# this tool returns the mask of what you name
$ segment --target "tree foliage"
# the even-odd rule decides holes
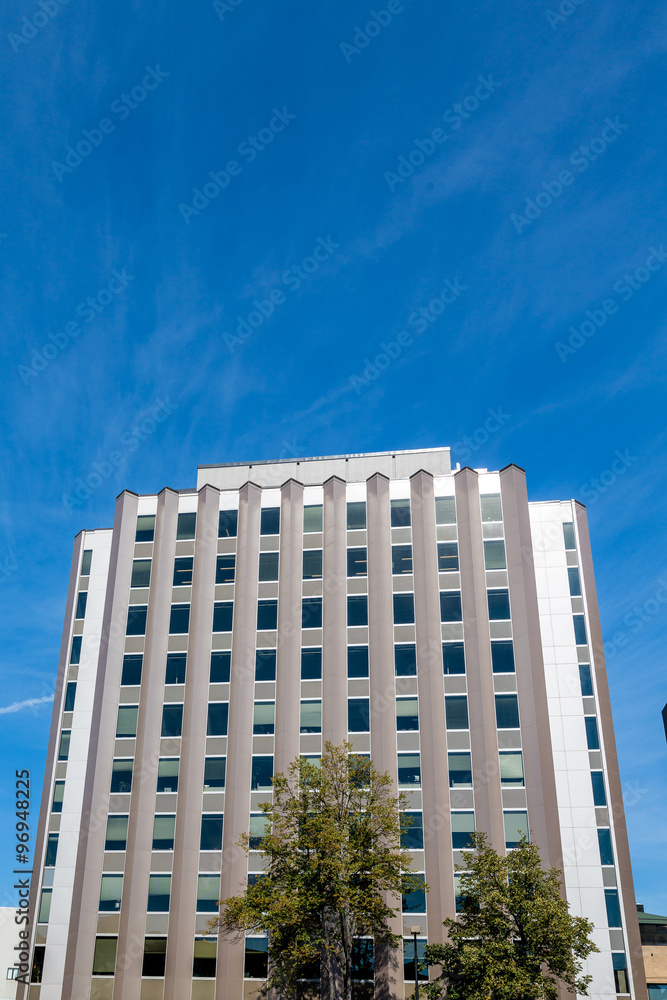
[[[437,980],[421,988],[424,995],[432,999],[445,997],[449,1000],[557,1000],[559,980],[572,993],[586,994],[592,977],[582,974],[582,960],[598,949],[589,936],[594,926],[587,919],[570,915],[567,903],[561,897],[559,869],[542,870],[538,848],[523,839],[517,848],[502,857],[490,847],[484,834],[478,833],[473,838],[474,849],[464,871],[460,868],[460,911],[455,919],[444,920],[448,941],[443,945],[429,945],[426,949],[426,961],[442,970]]]
[[[417,878],[406,873],[412,857],[400,847],[401,827],[406,824],[403,796],[395,797],[391,777],[376,770],[369,759],[351,753],[351,746],[326,743],[319,766],[301,758],[290,765],[287,775],[277,774],[273,780],[273,802],[261,807],[267,819],[267,833],[259,845],[266,861],[266,872],[240,895],[223,900],[218,926],[226,932],[252,931],[269,934],[269,974],[267,988],[286,1000],[299,995],[299,980],[319,975],[320,962],[325,974],[330,1000],[351,1000],[356,938],[367,935],[379,943],[397,946],[401,939],[390,931],[389,921],[397,911],[386,899],[417,888]],[[248,852],[251,843],[245,835],[240,843]]]

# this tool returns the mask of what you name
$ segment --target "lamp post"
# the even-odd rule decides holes
[[[417,940],[417,936],[423,932],[421,926],[410,926],[410,932],[413,936],[414,944],[414,967],[415,989],[414,998],[418,1000],[419,996],[418,969],[418,959]]]

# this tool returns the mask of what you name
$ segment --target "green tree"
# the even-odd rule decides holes
[[[389,921],[397,911],[385,897],[415,890],[421,883],[407,872],[412,857],[400,847],[401,833],[406,824],[403,796],[395,797],[391,777],[377,771],[368,759],[351,753],[351,745],[336,746],[327,742],[319,766],[301,758],[290,765],[287,775],[277,774],[273,780],[273,802],[261,807],[266,817],[266,832],[259,845],[267,864],[265,874],[238,896],[223,900],[221,916],[211,924],[227,932],[253,931],[268,934],[269,975],[266,987],[285,999],[299,996],[299,979],[318,977],[323,967],[330,1000],[351,1000],[353,973],[360,937],[370,937],[378,944],[398,945],[401,939],[390,931]],[[248,852],[251,842],[246,835],[239,842]]]
[[[485,834],[473,835],[473,848],[464,870],[459,866],[460,913],[444,921],[448,939],[444,945],[428,945],[425,952],[427,964],[441,967],[439,978],[419,990],[432,1000],[445,997],[449,1000],[557,1000],[559,980],[572,993],[586,994],[592,977],[582,975],[582,961],[591,953],[599,950],[589,936],[594,926],[587,919],[570,915],[567,904],[561,896],[560,870],[554,868],[542,870],[538,848],[523,838],[517,848],[502,856],[490,847]]]

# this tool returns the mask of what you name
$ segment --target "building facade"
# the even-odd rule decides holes
[[[667,1000],[667,917],[644,912],[643,906],[638,906],[638,916],[644,964],[646,972],[649,1000]]]
[[[79,533],[74,552],[37,844],[32,898],[34,963],[31,986],[19,986],[19,1000],[237,1000],[255,995],[265,970],[266,941],[256,937],[240,940],[205,933],[219,899],[237,893],[263,866],[259,850],[247,856],[235,846],[245,831],[259,847],[263,826],[259,806],[271,793],[271,777],[300,755],[317,757],[325,740],[350,742],[407,793],[414,822],[408,833],[414,871],[423,873],[430,890],[405,897],[393,927],[405,940],[405,954],[378,954],[358,971],[385,998],[412,995],[412,926],[421,927],[418,944],[442,939],[442,920],[456,910],[455,863],[463,863],[470,831],[486,831],[496,849],[511,849],[525,832],[539,845],[544,863],[562,868],[571,912],[592,918],[599,952],[588,959],[592,997],[647,997],[585,509],[576,501],[528,503],[524,472],[513,464],[496,473],[465,468],[452,472],[447,448],[199,468],[197,489],[119,495],[113,528]]]

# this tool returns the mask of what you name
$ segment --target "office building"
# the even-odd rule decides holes
[[[638,916],[643,957],[646,974],[649,1000],[667,1000],[667,917],[644,912],[644,905],[638,905]]]
[[[258,805],[271,794],[271,777],[300,755],[318,756],[324,741],[350,742],[407,793],[414,822],[408,834],[414,871],[423,873],[430,891],[408,896],[392,926],[408,940],[402,953],[358,970],[361,980],[375,976],[377,995],[398,998],[412,994],[412,926],[420,926],[419,944],[442,939],[442,920],[456,911],[454,864],[463,862],[471,830],[484,830],[498,850],[511,849],[529,830],[546,864],[561,867],[572,912],[593,919],[599,952],[588,959],[592,997],[647,997],[585,509],[575,501],[528,502],[524,471],[511,464],[499,472],[450,468],[449,448],[200,467],[196,489],[119,495],[113,528],[81,531],[75,543],[35,862],[33,985],[19,988],[19,1000],[237,1000],[255,995],[265,969],[266,943],[260,936],[241,941],[205,934],[218,899],[234,894],[263,866],[259,851],[247,857],[234,846],[244,831],[259,845],[263,827]]]

